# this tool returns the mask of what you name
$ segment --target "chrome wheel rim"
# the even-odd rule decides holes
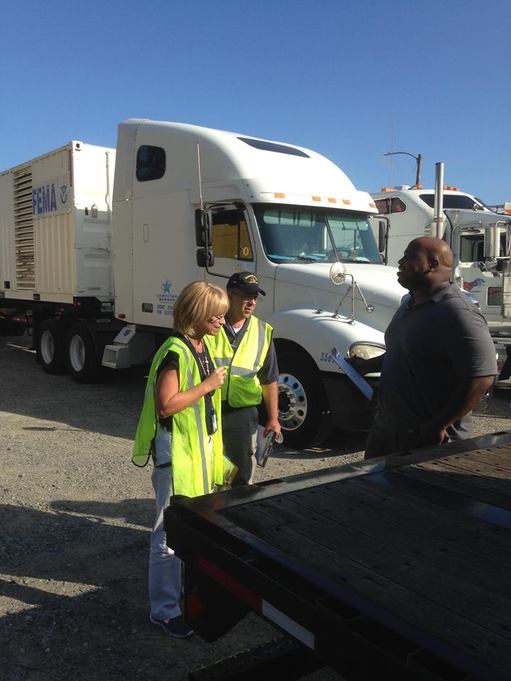
[[[308,406],[305,390],[302,384],[296,377],[288,373],[280,373],[278,381],[278,391],[279,419],[283,429],[291,431],[296,430],[302,426],[307,418]]]
[[[41,356],[43,361],[46,365],[50,365],[54,359],[55,353],[55,344],[53,334],[48,330],[44,330],[41,335],[40,344]]]
[[[73,335],[70,340],[69,347],[69,360],[71,366],[75,372],[79,372],[83,370],[85,363],[85,345],[83,339],[78,335]]]

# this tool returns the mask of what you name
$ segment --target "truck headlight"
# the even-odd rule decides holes
[[[361,357],[361,358],[366,360],[382,355],[385,351],[385,347],[384,345],[366,342],[357,342],[348,347],[348,356],[351,358],[355,356]]]

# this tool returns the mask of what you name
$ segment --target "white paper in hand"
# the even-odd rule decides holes
[[[372,387],[341,354],[337,352],[336,348],[333,348],[330,354],[339,368],[340,368],[364,395],[368,400],[372,400],[374,392]]]

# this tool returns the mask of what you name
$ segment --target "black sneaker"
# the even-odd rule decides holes
[[[182,639],[190,637],[194,632],[186,623],[181,615],[171,619],[167,622],[153,618],[150,614],[150,622],[161,627],[166,634],[171,637]]]

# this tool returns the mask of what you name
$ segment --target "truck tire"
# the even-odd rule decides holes
[[[45,372],[51,374],[60,374],[65,373],[66,369],[65,354],[65,338],[66,326],[60,319],[46,319],[41,322],[37,335],[36,350],[36,356],[37,360]]]
[[[279,378],[278,382],[279,418],[285,443],[290,446],[302,448],[318,444],[325,440],[331,432],[332,427],[326,395],[317,368],[310,358],[303,353],[295,352],[289,352],[279,357]]]
[[[72,379],[80,383],[91,383],[99,380],[102,374],[101,359],[98,354],[91,330],[88,327],[84,322],[77,322],[71,326],[67,337],[66,354],[68,372]]]

